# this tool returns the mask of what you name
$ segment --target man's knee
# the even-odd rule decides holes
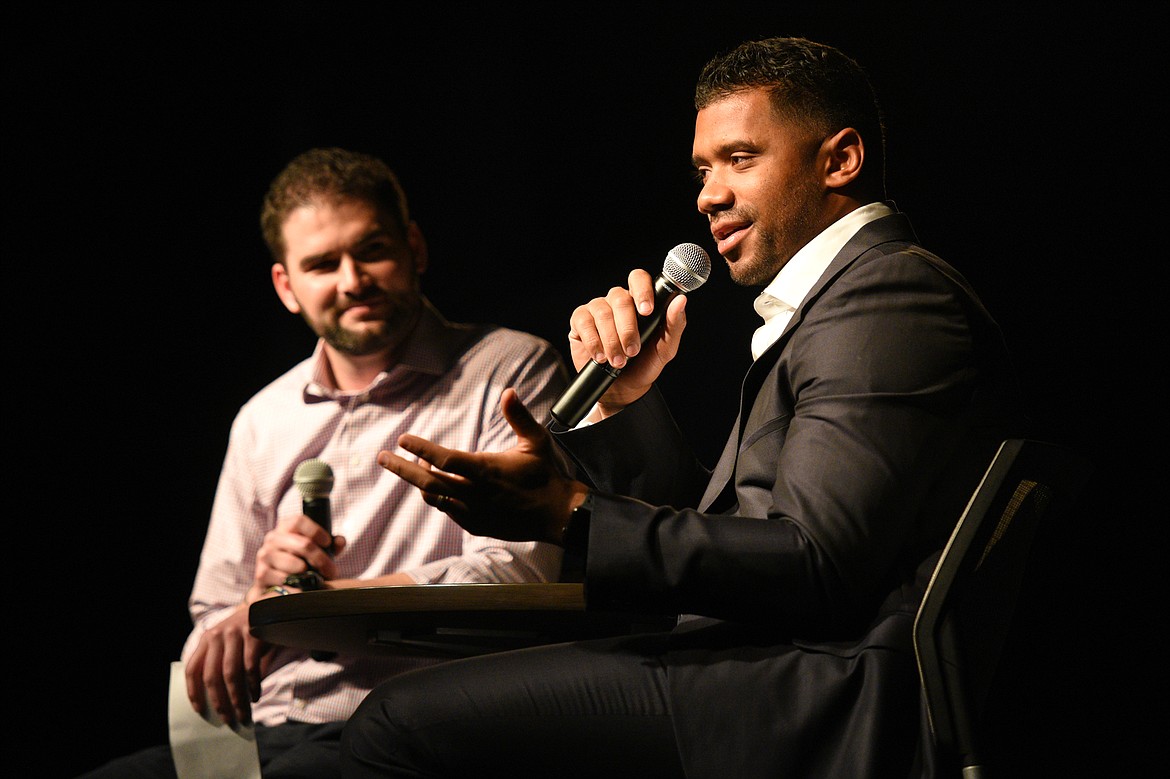
[[[413,743],[413,729],[400,721],[400,717],[417,714],[416,704],[426,699],[414,696],[409,690],[400,690],[394,680],[372,691],[349,719],[342,733],[340,747],[340,759],[343,775],[348,779],[369,776],[393,776],[395,770],[406,770],[410,766],[416,766],[417,747]]]

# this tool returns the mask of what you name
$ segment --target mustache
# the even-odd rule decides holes
[[[747,221],[755,221],[758,215],[755,208],[742,207],[738,207],[732,210],[719,212],[708,217],[711,226],[726,222]]]
[[[416,291],[404,290],[390,290],[375,288],[358,291],[353,295],[348,294],[337,300],[331,308],[333,315],[339,317],[346,311],[357,306],[369,306],[384,309],[389,314],[398,309],[408,310],[412,308],[420,294]]]
[[[389,297],[388,293],[375,287],[370,287],[359,291],[355,294],[346,294],[344,299],[358,303],[364,303],[376,299]]]
[[[377,289],[364,291],[354,295],[347,295],[331,308],[339,314],[357,306],[367,306],[373,304],[393,304],[397,297]]]

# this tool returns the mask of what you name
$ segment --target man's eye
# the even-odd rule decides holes
[[[379,240],[365,244],[354,252],[355,256],[359,261],[366,262],[373,262],[393,258],[397,249],[397,245],[391,241],[385,240]]]
[[[369,263],[384,261],[393,257],[393,254],[388,247],[369,247],[354,253],[354,257],[358,262]]]
[[[709,171],[702,169],[697,169],[693,171],[692,176],[695,181],[700,184],[704,184]]]
[[[338,267],[338,261],[333,259],[322,259],[311,262],[304,267],[306,272],[315,273],[321,273],[330,272]]]

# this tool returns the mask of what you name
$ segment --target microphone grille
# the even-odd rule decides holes
[[[293,479],[304,500],[309,500],[327,497],[333,485],[333,473],[330,466],[320,459],[309,459],[300,463],[295,470]]]
[[[662,273],[667,279],[684,292],[693,291],[703,284],[709,276],[711,268],[711,261],[705,250],[693,243],[683,243],[676,246],[667,254]]]

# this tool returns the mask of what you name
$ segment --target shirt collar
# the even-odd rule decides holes
[[[368,387],[356,392],[342,392],[335,387],[324,349],[324,340],[319,338],[310,362],[313,369],[303,391],[306,401],[326,400],[368,394],[405,374],[421,373],[436,376],[444,374],[457,358],[472,332],[472,326],[450,323],[423,295],[420,316],[394,363],[378,374]]]

